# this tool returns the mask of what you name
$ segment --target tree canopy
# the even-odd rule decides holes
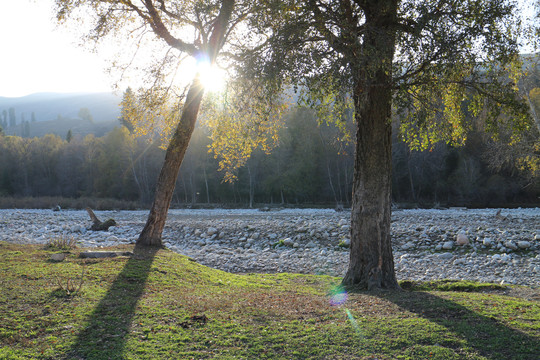
[[[62,22],[73,18],[77,23],[91,24],[86,37],[97,42],[110,35],[124,43],[131,44],[133,59],[121,59],[112,65],[122,73],[129,68],[141,69],[134,64],[136,56],[147,62],[140,72],[145,73],[143,85],[137,97],[131,95],[124,98],[123,106],[125,110],[122,115],[125,121],[131,122],[136,131],[144,132],[158,128],[168,142],[164,164],[158,180],[156,194],[147,223],[139,239],[139,244],[161,246],[161,235],[172,196],[179,169],[195,126],[206,85],[207,71],[221,61],[224,68],[232,70],[239,51],[254,44],[259,40],[250,36],[245,27],[246,20],[256,15],[258,2],[227,0],[214,1],[114,0],[56,0],[58,21]],[[257,96],[251,98],[262,104],[258,113],[269,112],[275,96],[265,98]],[[224,102],[221,114],[227,113],[236,102]],[[191,58],[196,62],[191,70],[186,70],[185,63]],[[246,146],[250,144],[250,153],[254,148],[250,142],[244,142]],[[266,138],[260,135],[259,140],[264,142]],[[255,125],[255,129],[268,127]],[[239,132],[243,137],[246,128]],[[236,122],[228,122],[231,127]],[[226,115],[221,119],[230,119]],[[260,87],[265,90],[270,87]]]
[[[354,174],[350,265],[343,284],[370,287],[398,288],[394,273],[390,236],[391,153],[391,119],[393,110],[401,113],[401,134],[414,149],[430,148],[438,141],[462,145],[471,126],[464,114],[468,112],[483,119],[483,129],[496,134],[509,129],[515,138],[532,128],[532,122],[517,86],[521,66],[518,54],[521,31],[515,2],[502,0],[438,1],[398,0],[317,1],[283,1],[267,0],[265,10],[254,27],[260,35],[269,37],[265,43],[245,55],[250,60],[246,73],[248,77],[266,76],[287,78],[307,92],[312,105],[320,109],[330,108],[339,118],[344,108],[353,107],[356,124],[356,157]]]
[[[265,128],[263,120],[251,125],[253,119],[265,119],[274,97],[288,83],[305,92],[303,98],[320,112],[341,123],[349,108],[353,110],[356,127],[355,167],[353,184],[350,266],[343,283],[367,288],[397,288],[390,239],[390,215],[392,132],[392,112],[399,110],[401,117],[401,134],[414,149],[430,148],[440,140],[454,145],[464,143],[469,127],[465,111],[482,118],[482,130],[494,133],[511,132],[511,141],[518,141],[520,134],[533,128],[527,106],[517,87],[521,66],[518,55],[521,30],[515,2],[506,0],[429,1],[411,0],[337,0],[181,1],[147,0],[136,2],[129,0],[57,0],[59,21],[69,16],[80,20],[89,12],[95,16],[88,38],[99,40],[110,34],[132,41],[134,50],[151,54],[154,59],[143,71],[148,86],[139,96],[141,119],[150,119],[152,124],[168,119],[176,128],[169,143],[150,216],[139,240],[141,244],[160,245],[162,231],[177,175],[197,118],[204,91],[200,69],[190,86],[179,92],[173,80],[183,57],[187,56],[214,64],[219,57],[228,69],[235,68],[234,75],[263,90],[250,92],[266,106],[266,111],[246,112],[244,116],[229,111],[228,104],[246,105],[236,101],[226,102],[216,130],[216,147],[223,152],[255,148],[248,138],[262,139],[257,130]],[[226,122],[236,135],[247,140],[236,143],[220,130]],[[149,36],[160,41],[144,43]]]

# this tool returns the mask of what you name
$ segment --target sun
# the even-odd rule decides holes
[[[211,92],[218,92],[224,89],[226,82],[226,71],[216,66],[211,64],[207,61],[199,61],[197,64],[197,71],[199,75],[199,79],[206,91]]]
[[[212,65],[208,60],[200,58],[190,57],[186,57],[181,62],[180,72],[174,75],[175,83],[181,86],[185,86],[193,80],[193,76],[197,73],[200,82],[203,86],[206,92],[220,92],[225,89],[228,75],[227,71],[215,65]]]

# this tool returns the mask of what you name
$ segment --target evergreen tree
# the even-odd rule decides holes
[[[73,130],[69,129],[66,135],[66,140],[69,144],[70,143],[73,137],[72,132],[72,131]]]
[[[12,106],[10,109],[9,107],[9,126],[11,127],[15,127],[16,125],[16,117],[15,110]]]
[[[31,137],[30,136],[30,123],[27,121],[23,120],[21,123],[21,127],[22,137],[27,138]]]

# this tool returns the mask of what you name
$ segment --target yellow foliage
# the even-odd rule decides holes
[[[159,137],[160,148],[166,148],[180,118],[182,110],[184,96],[173,97],[166,89],[153,88],[148,90],[142,89],[136,94],[127,90],[121,103],[121,117],[125,123],[131,125],[134,136],[142,136]]]
[[[274,93],[267,93],[263,87],[250,84],[249,86],[243,85],[219,94],[214,94],[208,97],[205,103],[201,120],[210,131],[211,145],[209,145],[209,152],[213,152],[215,158],[219,158],[219,170],[225,172],[224,181],[233,182],[236,178],[236,171],[245,164],[254,150],[260,149],[268,154],[278,143],[278,133],[283,124],[283,115],[289,104]]]
[[[534,88],[529,92],[529,96],[531,100],[531,101],[535,107],[535,110],[540,113],[540,88]]]
[[[531,147],[532,152],[528,154],[517,159],[517,166],[520,170],[530,174],[531,178],[540,178],[540,141],[537,140]]]
[[[206,94],[199,118],[202,124],[210,130],[210,137],[212,141],[209,151],[214,153],[215,158],[219,158],[219,170],[225,172],[224,181],[233,182],[236,178],[235,171],[244,165],[256,148],[268,153],[278,144],[278,132],[282,125],[283,114],[288,107],[288,103],[274,92],[262,86],[252,84],[230,85],[226,91]],[[142,136],[159,137],[161,146],[166,148],[182,114],[184,95],[173,99],[168,91],[153,88],[149,90],[139,90],[137,94],[129,90],[125,92],[121,107],[121,117],[124,124],[130,127],[135,136]]]

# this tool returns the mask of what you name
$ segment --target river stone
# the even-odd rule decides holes
[[[517,250],[518,248],[516,244],[512,241],[506,241],[504,244],[505,247],[513,250]]]
[[[454,242],[452,241],[448,241],[446,242],[442,245],[442,249],[447,250],[451,250],[453,247]]]
[[[456,237],[456,244],[461,246],[468,245],[469,245],[469,240],[466,234],[462,233],[459,233]]]
[[[401,249],[404,250],[408,250],[414,247],[414,243],[410,242],[407,243],[401,246]]]
[[[449,259],[453,258],[453,257],[452,253],[443,253],[439,255],[438,254],[439,259],[449,260]]]
[[[290,247],[294,245],[294,241],[289,237],[290,238],[287,238],[283,240],[283,244],[288,247]]]
[[[517,246],[522,249],[526,249],[530,247],[531,245],[532,244],[528,241],[518,241]]]
[[[50,256],[50,259],[53,261],[61,262],[62,261],[66,258],[67,254],[63,253],[55,253]]]
[[[313,273],[317,271],[342,277],[347,270],[349,253],[340,246],[343,239],[349,238],[349,214],[317,209],[300,210],[296,209],[286,209],[280,214],[261,215],[251,210],[238,210],[239,216],[229,216],[230,210],[173,210],[163,237],[164,243],[171,249],[186,255],[204,265],[227,271],[247,273],[252,272],[271,272],[282,271],[304,273]],[[395,249],[396,275],[400,280],[405,279],[424,281],[444,278],[496,282],[503,280],[522,285],[537,287],[540,274],[540,228],[538,224],[540,209],[510,209],[505,211],[514,219],[494,226],[492,210],[479,209],[462,212],[447,210],[417,210],[397,211],[392,214],[392,245]],[[96,234],[75,232],[76,225],[89,223],[85,211],[68,210],[58,214],[65,218],[59,219],[51,211],[21,210],[0,210],[0,241],[46,244],[53,236],[71,236],[83,247],[117,244],[106,240],[115,235],[120,243],[126,239],[135,243],[147,217],[146,211],[123,211],[115,213],[115,217],[123,223],[123,227],[111,227],[107,233]],[[455,242],[460,231],[468,236],[471,250],[478,244],[478,254],[463,254],[454,252],[459,246],[454,244],[452,250],[443,250],[442,245],[449,241]],[[278,240],[290,237],[300,248],[283,247],[276,250],[270,247]],[[218,228],[224,240],[218,240],[219,235],[212,242],[206,231],[211,227]],[[511,241],[519,248],[514,251],[501,245],[506,241]],[[530,247],[520,251],[519,241],[530,241]],[[239,238],[256,239],[256,232],[261,233],[257,241],[238,242]],[[313,230],[324,239],[309,238],[308,233]],[[410,242],[415,246],[405,251],[400,248]],[[284,254],[276,259],[268,258],[271,253]],[[300,234],[296,230],[300,227],[306,227],[309,231]],[[494,257],[484,251],[493,250],[500,255]],[[196,229],[203,230],[201,236],[193,236]],[[311,240],[317,247],[309,248],[305,245]],[[254,232],[247,229],[250,222],[254,225]],[[268,234],[274,234],[276,240],[270,240]],[[439,248],[443,253],[431,253]],[[404,254],[410,256],[399,261]],[[320,254],[324,248],[327,254]],[[45,255],[48,260],[52,253]]]
[[[81,225],[76,225],[72,228],[72,232],[83,233],[85,233],[86,232],[86,228]]]

